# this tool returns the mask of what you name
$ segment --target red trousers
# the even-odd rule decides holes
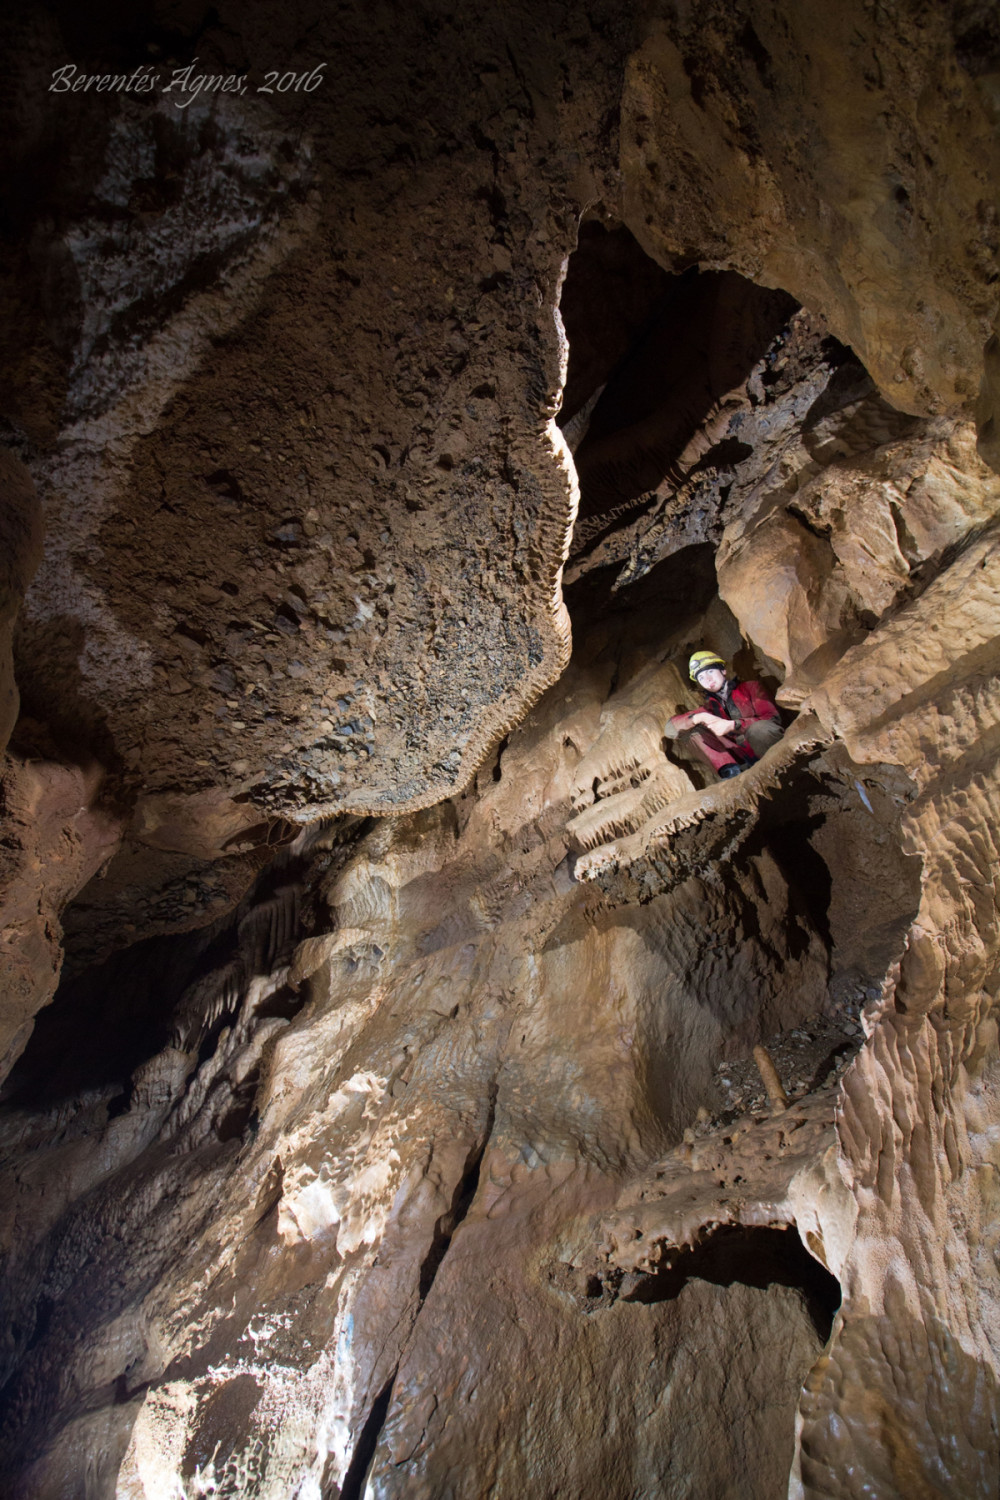
[[[740,740],[733,736],[720,736],[700,725],[687,732],[685,736],[715,771],[729,764],[749,764],[762,757],[765,752],[783,736],[783,728],[779,720],[758,720],[748,726]]]

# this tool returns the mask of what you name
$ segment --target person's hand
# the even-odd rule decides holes
[[[722,736],[732,733],[736,726],[735,720],[722,718],[707,711],[701,711],[695,717],[694,722],[702,724],[714,734]]]

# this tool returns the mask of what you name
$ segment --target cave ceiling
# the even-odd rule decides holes
[[[0,239],[0,905],[4,971],[0,1010],[0,1467],[16,1500],[587,1498],[592,1500],[994,1497],[1000,1480],[1000,903],[995,882],[1000,825],[1000,296],[1000,24],[980,0],[781,0],[467,6],[153,0],[138,6],[15,2],[4,16]],[[777,695],[787,732],[758,766],[722,782],[662,736],[669,716],[694,705],[686,658],[701,644]]]

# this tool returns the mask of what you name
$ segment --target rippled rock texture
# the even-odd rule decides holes
[[[800,1497],[995,1496],[998,1483],[998,695],[1000,612],[995,419],[997,26],[989,7],[755,2],[745,6],[468,9],[153,7],[115,29],[81,9],[13,11],[5,202],[0,730],[4,736],[0,1148],[0,1466],[17,1500],[191,1497]],[[789,729],[760,766],[720,784],[661,737],[664,718],[694,703],[685,660],[701,643],[776,690]],[[173,99],[46,92],[52,68],[276,67],[293,52],[295,68],[328,67],[315,93]]]

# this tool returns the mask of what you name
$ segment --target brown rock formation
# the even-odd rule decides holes
[[[0,553],[3,571],[0,575],[0,750],[5,748],[18,715],[19,700],[13,672],[12,648],[14,624],[18,608],[42,555],[41,515],[30,476],[14,454],[5,449],[0,458],[0,528]]]
[[[1000,597],[996,415],[996,15],[978,4],[791,4],[460,10],[156,4],[114,27],[79,7],[13,13],[1,305],[5,431],[0,732],[14,726],[4,767],[0,894],[6,982],[0,1014],[0,1469],[15,1500],[395,1497],[992,1497],[998,1485],[997,1025]],[[778,690],[789,728],[760,764],[719,785],[662,739],[664,718],[696,702],[685,661],[700,642]],[[54,68],[169,71],[197,59],[207,73],[325,68],[322,87],[273,93],[47,92]],[[16,618],[16,688],[3,657]]]
[[[834,333],[854,349],[894,407],[923,414],[962,410],[977,396],[996,306],[991,287],[997,246],[995,105],[991,81],[996,64],[996,19],[982,7],[895,6],[882,17],[864,5],[785,4],[780,1],[746,8],[716,4],[672,13],[669,7],[630,60],[623,102],[622,148],[628,220],[643,245],[663,264],[679,259],[720,264],[789,293],[826,317]]]

